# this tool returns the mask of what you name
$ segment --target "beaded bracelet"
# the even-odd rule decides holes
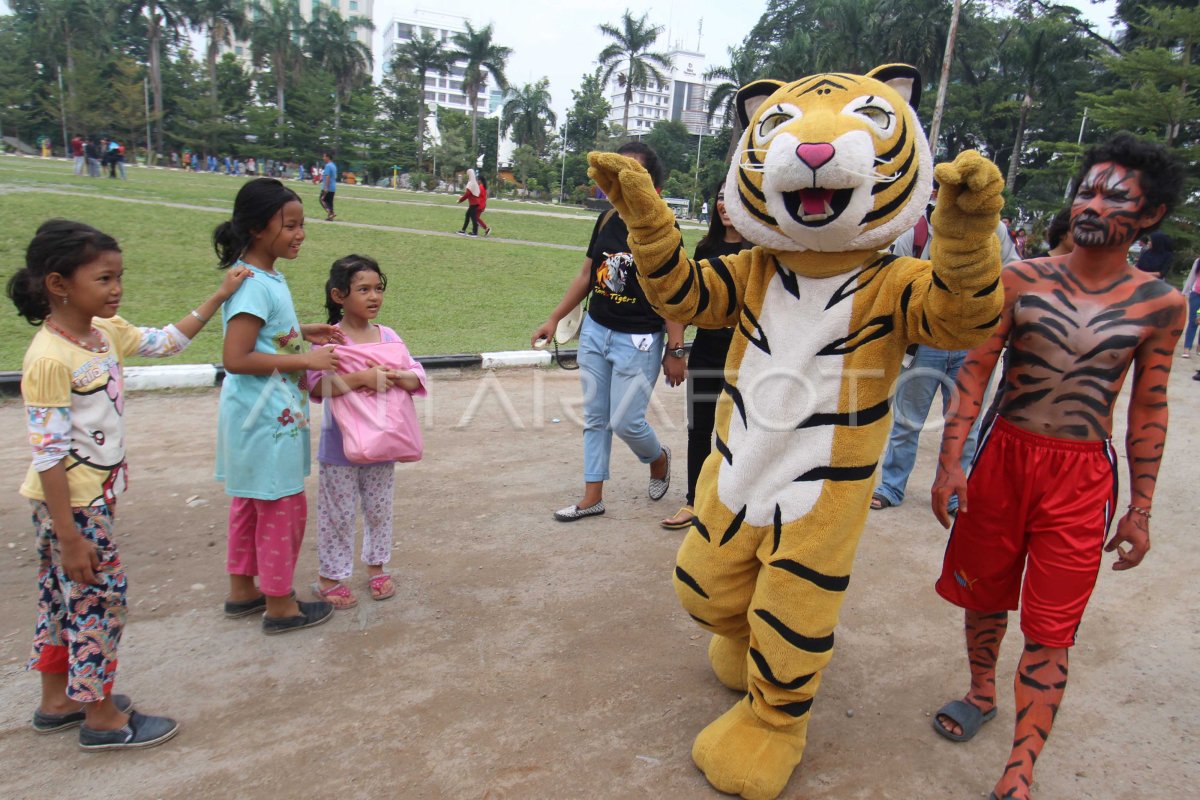
[[[1143,516],[1147,519],[1151,519],[1151,514],[1150,510],[1130,504],[1128,507],[1129,511],[1139,514]]]

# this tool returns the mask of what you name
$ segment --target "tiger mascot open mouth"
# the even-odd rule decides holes
[[[813,701],[834,647],[834,633],[891,421],[891,392],[911,343],[947,350],[971,348],[995,327],[1003,302],[997,229],[1004,180],[995,166],[971,150],[936,168],[941,192],[932,219],[933,262],[881,252],[924,214],[935,171],[916,113],[921,75],[907,65],[885,65],[865,75],[821,74],[790,82],[758,81],[739,90],[735,107],[745,130],[725,182],[725,208],[736,229],[757,247],[699,262],[688,257],[671,212],[638,162],[613,153],[591,153],[589,171],[625,220],[640,282],[652,306],[665,318],[706,328],[733,327],[714,429],[714,444],[696,483],[695,519],[678,553],[673,583],[687,614],[712,635],[708,659],[718,680],[741,693],[741,699],[697,735],[691,755],[714,788],[752,800],[774,798],[782,792],[804,751]]]

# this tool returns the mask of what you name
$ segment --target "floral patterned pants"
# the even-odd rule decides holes
[[[52,674],[68,674],[67,697],[85,703],[102,700],[111,692],[117,667],[117,647],[125,624],[127,582],[112,535],[113,531],[113,511],[109,505],[72,508],[76,530],[97,548],[100,566],[96,571],[97,585],[71,582],[63,568],[60,548],[47,505],[43,502],[33,501],[33,516],[40,564],[38,576],[39,592],[37,620],[31,657],[26,668]]]
[[[361,502],[364,520],[364,533],[361,560],[370,565],[384,565],[390,560],[392,544],[392,520],[395,465],[391,463],[360,466],[343,466],[321,463],[319,469],[318,522],[318,558],[320,575],[331,580],[344,580],[352,575],[354,535],[358,507]]]

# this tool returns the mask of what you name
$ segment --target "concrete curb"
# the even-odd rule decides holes
[[[220,385],[225,375],[224,368],[216,364],[169,364],[149,366],[133,366],[125,368],[126,388],[132,391],[191,388],[206,388]],[[554,360],[550,352],[538,350],[526,350],[471,354],[424,356],[415,359],[428,370],[473,368],[492,369],[523,367],[550,367]],[[17,371],[0,371],[0,397],[19,396],[21,373]],[[575,360],[577,350],[560,350],[560,357]]]

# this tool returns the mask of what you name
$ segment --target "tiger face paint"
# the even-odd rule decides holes
[[[1151,209],[1141,183],[1141,171],[1111,162],[1102,162],[1093,166],[1083,179],[1072,203],[1070,232],[1076,246],[1086,248],[1104,248],[1129,247],[1145,227],[1154,224],[1159,216],[1158,209]]]

